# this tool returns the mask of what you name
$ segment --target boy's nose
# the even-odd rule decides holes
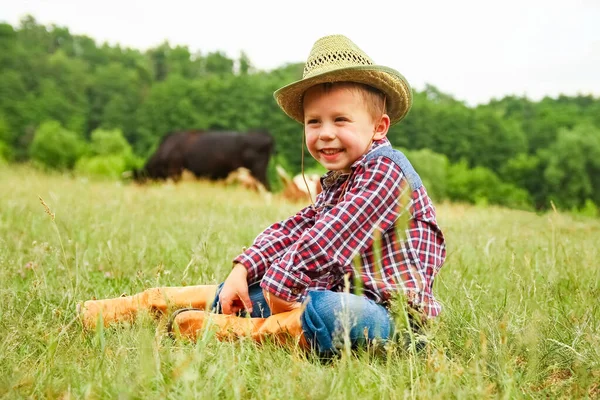
[[[320,129],[319,134],[319,139],[328,141],[329,140],[333,140],[335,137],[335,131],[333,127],[329,126],[324,126]]]

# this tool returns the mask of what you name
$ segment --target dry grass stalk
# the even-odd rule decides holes
[[[51,211],[49,207],[41,197],[41,196],[38,195],[38,197],[45,210],[45,211],[51,218],[53,222],[55,219],[55,214],[51,212]]]

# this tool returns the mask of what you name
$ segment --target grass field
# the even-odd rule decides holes
[[[208,334],[195,344],[169,341],[151,318],[85,335],[74,312],[77,301],[136,293],[150,287],[218,283],[226,277],[232,258],[266,226],[295,212],[298,206],[273,199],[270,204],[256,194],[199,181],[142,187],[114,182],[96,182],[66,176],[44,174],[25,167],[0,167],[0,398],[173,398],[341,399],[356,398],[599,398],[600,390],[600,220],[580,219],[554,212],[542,215],[498,208],[437,204],[438,218],[447,238],[449,256],[435,284],[435,291],[445,308],[428,333],[430,346],[420,354],[391,347],[385,356],[374,356],[366,352],[347,354],[329,363],[269,345],[259,347],[249,341],[222,344]],[[48,215],[37,196],[41,196],[55,217]]]

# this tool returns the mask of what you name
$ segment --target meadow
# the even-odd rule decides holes
[[[267,344],[260,347],[247,340],[223,344],[207,333],[195,343],[173,341],[165,336],[160,324],[147,317],[133,323],[85,333],[75,315],[76,304],[82,300],[132,294],[151,287],[218,283],[226,277],[232,258],[266,226],[292,214],[300,207],[272,197],[271,201],[242,189],[203,182],[139,186],[123,182],[91,180],[73,176],[40,172],[28,167],[0,167],[0,398],[180,399],[193,398],[245,399],[389,399],[504,398],[600,398],[600,221],[552,211],[542,214],[491,207],[437,203],[438,218],[448,242],[448,258],[433,287],[445,309],[427,331],[429,345],[421,352],[390,345],[384,353],[343,352],[339,358],[325,362],[312,355]]]

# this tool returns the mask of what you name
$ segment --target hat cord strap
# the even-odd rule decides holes
[[[305,177],[304,168],[304,156],[305,150],[304,150],[306,138],[305,128],[303,128],[302,144],[301,149],[301,171],[302,177],[306,187],[309,197],[311,203],[311,207],[314,209],[315,208],[315,204],[309,186]]]

